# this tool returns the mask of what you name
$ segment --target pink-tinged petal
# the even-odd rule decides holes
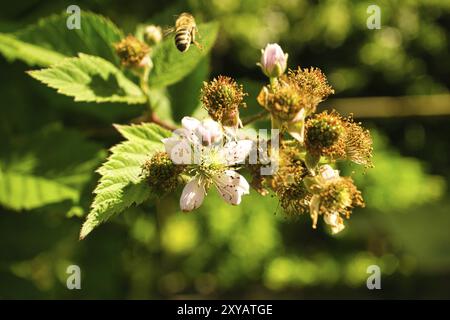
[[[239,174],[232,170],[227,170],[222,174],[214,179],[214,183],[221,197],[228,203],[234,205],[240,204],[243,194],[249,194],[249,185],[245,178]]]
[[[223,136],[223,132],[220,124],[217,122],[211,119],[205,119],[207,120],[203,120],[202,125],[203,131],[204,131],[208,132],[208,136],[210,144],[214,144],[219,142],[221,141]]]
[[[180,207],[182,211],[187,212],[197,209],[203,202],[206,193],[205,189],[205,185],[199,179],[195,177],[188,182],[185,186],[182,193],[180,200]]]
[[[260,66],[263,72],[269,77],[277,77],[284,73],[287,67],[287,63],[288,55],[284,53],[280,46],[277,44],[267,44],[266,47],[262,52]]]
[[[251,151],[253,147],[253,141],[249,140],[240,140],[238,141],[231,141],[226,143],[224,147],[220,151],[220,157],[223,162],[228,165],[232,165],[236,164],[243,163]]]
[[[195,132],[201,142],[202,145],[207,146],[217,143],[221,141],[223,135],[221,127],[219,123],[211,119],[205,119],[207,120],[203,120],[200,126],[198,126]]]

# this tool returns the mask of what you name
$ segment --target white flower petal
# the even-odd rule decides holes
[[[182,122],[183,129],[184,128],[190,131],[195,131],[201,124],[201,122],[199,120],[192,117],[186,117],[188,116],[184,117],[183,118],[181,122]]]
[[[326,224],[333,226],[337,224],[338,222],[339,214],[336,212],[332,212],[334,213],[329,213],[324,215],[324,220]]]
[[[224,147],[220,151],[220,157],[226,165],[232,165],[236,164],[243,163],[249,154],[252,149],[253,145],[253,141],[249,140],[241,140],[237,141],[231,141],[226,143]]]
[[[306,111],[303,107],[295,116],[292,120],[292,122],[303,122],[305,119],[306,115]]]
[[[300,142],[303,143],[304,139],[304,127],[303,125],[299,125],[299,123],[291,123],[293,124],[289,124],[287,130],[290,135],[295,139]]]
[[[217,189],[222,198],[228,203],[234,205],[240,204],[243,194],[249,194],[249,184],[243,176],[232,170],[226,170],[224,173],[214,179],[214,182]]]
[[[192,178],[185,186],[182,193],[180,200],[180,206],[181,210],[186,212],[194,210],[198,208],[202,203],[204,199],[206,191],[205,190],[205,185],[196,177]]]
[[[332,234],[336,234],[342,231],[345,227],[346,226],[342,223],[336,226],[332,226],[331,228]]]
[[[192,146],[190,142],[186,139],[182,139],[178,140],[174,140],[166,141],[165,145],[166,151],[169,155],[170,159],[176,164],[180,165],[181,164],[192,164],[193,160],[192,153]],[[170,139],[172,138],[167,138]]]
[[[311,198],[310,205],[310,215],[313,222],[312,225],[312,226],[315,230],[317,227],[318,216],[319,214],[320,197],[319,195],[315,195]]]
[[[332,233],[335,234],[343,230],[345,227],[342,217],[340,216],[338,212],[332,212],[334,213],[325,214],[324,217],[324,222],[330,226],[331,228]]]
[[[321,178],[326,182],[339,178],[339,170],[335,170],[329,165],[322,165],[319,170]]]

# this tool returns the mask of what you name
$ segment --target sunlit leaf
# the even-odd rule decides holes
[[[150,189],[141,175],[144,162],[154,153],[163,150],[163,145],[160,140],[171,135],[170,132],[154,124],[140,124],[142,125],[122,126],[116,125],[117,130],[128,140],[111,148],[111,154],[108,159],[97,171],[101,176],[99,183],[94,192],[96,195],[91,207],[91,210],[81,230],[80,235],[81,239],[85,238],[94,228],[114,215],[123,211],[130,206],[134,204],[139,204],[146,200],[152,196]]]
[[[145,103],[146,99],[142,91],[118,69],[111,63],[99,57],[80,54],[77,58],[67,58],[58,64],[46,69],[28,72],[32,77],[46,84],[50,87],[55,89],[62,94],[74,97],[75,101],[98,102],[121,102],[131,104]]]
[[[40,20],[35,24],[29,26],[13,34],[0,34],[0,52],[10,60],[20,59],[30,65],[48,66],[59,62],[65,57],[71,57],[81,53],[99,56],[119,66],[119,61],[114,51],[113,44],[123,38],[123,33],[109,20],[99,15],[89,12],[81,12],[81,29],[68,29],[66,25],[68,14],[64,13],[50,16]]]
[[[160,45],[156,47],[153,56],[154,67],[150,75],[149,82],[150,85],[156,87],[162,87],[170,85],[179,81],[190,73],[207,54],[211,49],[216,39],[219,25],[213,22],[211,23],[202,24],[198,25],[200,37],[198,41],[202,46],[201,50],[194,45],[191,46],[187,52],[181,53],[176,47],[174,41],[174,36],[168,36]]]

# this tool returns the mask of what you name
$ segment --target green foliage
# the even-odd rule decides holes
[[[30,65],[39,65],[46,66],[59,61],[63,59],[64,55],[42,47],[22,41],[9,34],[0,34],[0,52],[10,61],[12,61],[19,58],[23,61]]]
[[[57,64],[46,69],[35,71],[30,71],[29,74],[36,79],[46,84],[50,87],[58,90],[58,93],[74,97],[75,101],[98,102],[122,102],[130,104],[144,103],[146,98],[142,91],[111,63],[99,57],[90,56],[85,54],[81,54],[76,58],[68,58]]]
[[[142,171],[142,166],[155,152],[163,150],[161,139],[169,136],[171,133],[153,124],[141,124],[143,125],[122,126],[116,125],[117,130],[128,140],[111,148],[111,154],[107,161],[97,171],[101,176],[99,183],[94,192],[96,195],[91,207],[91,210],[82,228],[80,235],[81,239],[85,238],[94,228],[111,217],[113,215],[121,212],[133,204],[139,204],[151,197],[150,189],[141,175]]]
[[[5,35],[0,35],[0,50],[9,60],[19,59],[31,65],[48,66],[59,62],[65,57],[75,56],[81,53],[98,56],[103,58],[118,65],[119,61],[114,52],[113,43],[118,42],[123,37],[123,33],[109,20],[99,15],[88,12],[82,12],[82,28],[70,30],[66,25],[68,14],[65,13],[51,16],[40,20],[35,24],[28,27],[13,34]]]
[[[149,85],[157,87],[164,87],[176,83],[193,71],[193,70],[197,65],[208,53],[211,49],[217,37],[219,26],[217,23],[207,23],[198,25],[200,37],[198,40],[202,47],[201,50],[193,45],[191,47],[186,53],[180,53],[174,44],[174,37],[168,37],[156,47],[153,56],[154,69],[153,69],[149,79]]]
[[[373,159],[375,167],[363,173],[354,176],[356,183],[363,186],[363,195],[369,208],[375,208],[381,211],[405,209],[439,200],[444,193],[446,185],[445,181],[439,176],[434,176],[427,173],[423,165],[418,159],[403,157],[390,147],[388,145],[385,137],[374,131],[373,133],[375,150]],[[348,167],[346,171],[350,171]]]
[[[0,298],[126,299],[171,298],[316,298],[374,298],[365,286],[367,265],[378,264],[389,283],[380,293],[383,298],[448,298],[447,280],[450,263],[448,233],[450,205],[442,176],[450,177],[445,152],[448,148],[446,118],[405,118],[393,123],[386,118],[375,119],[377,126],[391,134],[392,147],[375,137],[375,168],[354,176],[367,202],[367,208],[354,214],[339,239],[331,239],[327,234],[313,231],[305,216],[295,219],[282,219],[276,199],[252,194],[239,207],[226,206],[213,189],[195,214],[184,215],[179,212],[177,194],[170,194],[155,206],[151,200],[132,207],[148,195],[135,164],[131,173],[119,164],[135,158],[146,159],[139,149],[155,136],[125,126],[129,140],[115,147],[124,150],[122,157],[105,170],[105,177],[117,171],[119,183],[106,184],[101,193],[117,195],[117,202],[104,199],[105,217],[125,209],[124,213],[88,241],[77,242],[80,219],[66,219],[60,208],[70,204],[70,215],[79,215],[88,207],[95,184],[94,170],[106,156],[103,150],[118,141],[109,123],[125,123],[141,115],[144,106],[130,108],[106,103],[95,109],[90,102],[76,104],[24,76],[24,65],[0,61],[1,74],[0,147]],[[192,12],[199,21],[218,19],[224,27],[212,61],[214,75],[222,74],[254,79],[263,77],[255,65],[260,48],[268,42],[278,42],[290,53],[289,67],[317,65],[325,70],[336,90],[337,97],[441,93],[447,91],[449,43],[445,36],[449,1],[409,2],[399,7],[395,1],[383,1],[382,30],[367,31],[367,3],[353,0],[314,2],[265,0],[256,6],[253,0],[206,1],[175,1],[171,4],[131,0],[125,16],[119,2],[90,2],[83,5],[81,30],[68,30],[65,26],[67,14],[53,16],[15,33],[0,33],[0,51],[9,61],[21,60],[28,64],[46,67],[82,53],[102,58],[119,67],[112,46],[123,34],[108,20],[84,11],[84,7],[109,14],[127,30],[133,30],[135,24],[154,15],[152,22],[164,26],[173,25],[174,15],[184,11]],[[175,50],[172,35],[153,51],[159,61],[150,78],[150,101],[159,118],[171,123],[190,113],[198,99],[198,88],[208,75],[209,57],[205,56],[191,69],[192,55],[206,55],[193,45],[185,55]],[[57,2],[36,6],[30,1],[9,3],[0,13],[0,31],[9,32],[52,10],[62,10]],[[403,145],[401,134],[403,126],[418,122],[424,125],[423,144],[412,151]],[[260,81],[240,81],[249,94],[242,118],[261,111],[255,100],[261,86]],[[66,290],[66,267],[76,263],[84,269],[82,287],[90,290]],[[173,79],[162,74],[173,65],[179,65]],[[46,126],[55,121],[63,123],[66,128]],[[165,59],[164,45],[173,53]],[[204,46],[205,31],[201,31],[200,43]],[[196,115],[205,114],[204,108],[197,108]],[[14,213],[19,210],[29,210],[27,215]],[[131,80],[129,71],[121,71]]]
[[[157,89],[150,89],[148,94],[150,103],[152,107],[152,110],[156,113],[159,118],[168,123],[173,125],[174,123],[172,112],[172,105],[166,88],[161,88]]]
[[[175,120],[180,120],[187,115],[192,115],[197,108],[201,107],[199,100],[200,93],[203,82],[204,81],[208,80],[210,59],[208,57],[204,57],[199,63],[193,72],[192,72],[179,82],[169,87],[170,96],[173,107],[173,112]]]
[[[68,187],[63,184],[56,182],[51,179],[48,179],[34,175],[25,173],[19,173],[0,170],[0,203],[9,208],[16,210],[20,210],[24,209],[29,210],[49,204],[67,200],[76,201],[79,194],[76,189]]]
[[[117,68],[118,61],[112,45],[123,37],[122,32],[110,21],[94,13],[83,12],[81,30],[69,30],[66,26],[67,14],[54,15],[13,34],[0,34],[0,50],[9,60],[20,59],[31,65],[49,66],[48,68],[29,72],[31,76],[64,95],[74,97],[74,101],[81,102],[142,104],[149,101],[154,112],[165,121],[173,124],[171,104],[165,87],[179,81],[191,73],[190,82],[195,81],[194,86],[199,88],[202,80],[206,78],[207,61],[205,57],[213,46],[218,30],[218,25],[214,23],[199,25],[202,49],[192,47],[188,53],[181,54],[176,48],[173,42],[173,37],[169,37],[154,49],[152,56],[154,66],[149,81],[150,88],[146,97],[144,88],[140,88],[129,78],[130,72],[123,72]],[[140,176],[142,164],[152,153],[162,149],[161,138],[169,134],[154,124],[128,127],[118,126],[116,127],[127,140],[111,149],[112,154],[108,160],[98,171],[102,177],[94,192],[96,195],[89,214],[79,237],[84,238],[93,228],[113,215],[124,210],[133,204],[140,203],[150,197],[150,191]],[[1,175],[4,189],[12,191],[3,195],[3,201],[9,203],[10,208],[32,208],[61,199],[72,200],[74,207],[69,211],[69,216],[82,214],[83,209],[78,203],[80,196],[79,192],[58,184],[58,180],[48,181],[43,177],[23,174],[22,180],[29,184],[33,183],[47,190],[52,196],[48,199],[37,200],[33,198],[23,202],[17,198],[5,198],[25,187],[18,184],[21,176],[2,168]],[[192,72],[201,61],[205,61],[201,64],[200,72]],[[190,98],[189,105],[197,98]]]
[[[103,156],[103,152],[99,152],[99,146],[84,139],[82,135],[75,131],[61,129],[59,126],[50,126],[28,138],[24,140],[20,139],[21,147],[5,144],[0,153],[0,205],[16,210],[28,210],[67,200],[74,204],[78,203],[83,189],[90,178],[92,170],[97,166]]]

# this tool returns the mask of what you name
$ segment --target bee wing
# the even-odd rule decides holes
[[[166,37],[175,32],[175,27],[167,27],[165,28],[164,28],[163,32],[163,36]]]

